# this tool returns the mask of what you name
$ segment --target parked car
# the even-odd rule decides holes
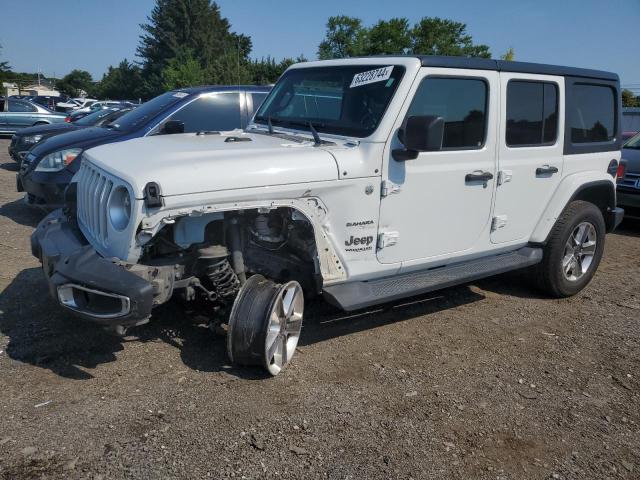
[[[130,326],[148,322],[153,308],[176,296],[219,313],[210,321],[228,323],[227,348],[230,359],[239,365],[260,365],[275,376],[294,356],[303,320],[305,295],[320,295],[338,307],[350,311],[517,269],[532,268],[532,279],[551,297],[568,297],[581,291],[594,275],[604,251],[605,235],[616,227],[624,214],[615,204],[615,175],[620,155],[620,126],[616,114],[620,98],[619,76],[608,72],[476,58],[416,56],[389,56],[300,63],[289,68],[278,81],[245,131],[207,135],[187,134],[134,139],[84,150],[82,164],[68,191],[66,210],[53,212],[39,224],[32,237],[32,252],[40,259],[54,299],[70,312],[122,333]]]
[[[56,96],[45,96],[39,95],[30,98],[30,102],[31,101],[47,108],[55,112],[57,104],[65,101],[64,97]]]
[[[65,102],[58,103],[56,107],[58,111],[67,112],[80,108],[87,107],[96,102],[96,99],[84,98],[72,98]]]
[[[626,141],[635,135],[640,132],[640,108],[636,107],[624,107],[622,110],[622,137],[623,141]]]
[[[0,102],[0,134],[6,134],[13,133],[23,128],[39,125],[58,123],[64,122],[65,116],[54,112],[40,105],[24,100],[10,98]],[[5,102],[7,107],[5,111]]]
[[[617,205],[625,209],[625,217],[640,218],[640,133],[634,136],[623,145],[622,152],[622,158],[618,172],[617,179]]]
[[[153,135],[188,132],[203,132],[244,128],[253,114],[254,109],[268,92],[271,87],[249,86],[239,87],[210,86],[182,89],[165,93],[140,106],[111,123],[107,128],[88,128],[62,134],[46,140],[31,149],[22,162],[17,181],[19,191],[25,190],[27,203],[52,208],[62,204],[64,190],[79,167],[79,161],[75,161],[84,150],[98,145]]]
[[[59,123],[37,126],[21,129],[12,136],[10,144],[8,148],[10,156],[16,163],[21,163],[30,148],[44,140],[53,136],[79,129],[86,128],[93,126],[98,127],[106,125],[128,112],[132,108],[111,108],[109,109],[101,110],[84,117],[73,123]]]

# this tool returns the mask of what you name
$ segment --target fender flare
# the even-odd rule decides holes
[[[561,214],[569,203],[578,199],[584,199],[596,204],[602,210],[607,226],[607,231],[612,230],[615,225],[610,225],[609,213],[616,208],[615,183],[613,178],[604,172],[587,171],[569,175],[562,180],[549,201],[530,238],[530,242],[534,244],[545,244],[549,234]],[[590,193],[597,192],[597,198]],[[606,196],[601,193],[606,191]]]

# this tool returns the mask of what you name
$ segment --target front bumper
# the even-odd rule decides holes
[[[26,191],[26,200],[28,204],[52,209],[61,208],[64,204],[64,192],[73,177],[73,173],[67,171],[66,169],[59,172],[46,173],[48,172],[24,171],[23,169],[18,173],[17,184],[18,191]]]
[[[20,165],[22,161],[27,154],[29,149],[34,145],[30,144],[24,144],[18,139],[12,138],[11,142],[8,148],[9,157]]]
[[[150,316],[154,301],[154,289],[151,283],[132,273],[122,266],[99,255],[86,240],[77,227],[70,222],[61,210],[55,210],[41,221],[31,237],[32,254],[40,260],[52,296],[59,304],[78,316],[104,326],[110,327],[139,325],[146,322]]]

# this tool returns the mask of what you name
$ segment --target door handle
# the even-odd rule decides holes
[[[470,173],[465,176],[465,183],[479,182],[483,182],[485,183],[492,179],[493,179],[493,174],[489,172],[477,171]]]
[[[552,175],[559,172],[558,168],[554,166],[545,165],[536,169],[536,176],[547,175]]]

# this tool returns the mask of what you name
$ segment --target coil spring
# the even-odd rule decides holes
[[[240,283],[228,260],[225,258],[221,259],[215,260],[205,267],[205,273],[211,282],[215,293],[217,297],[216,300],[224,300],[230,297],[235,297],[240,287]]]

